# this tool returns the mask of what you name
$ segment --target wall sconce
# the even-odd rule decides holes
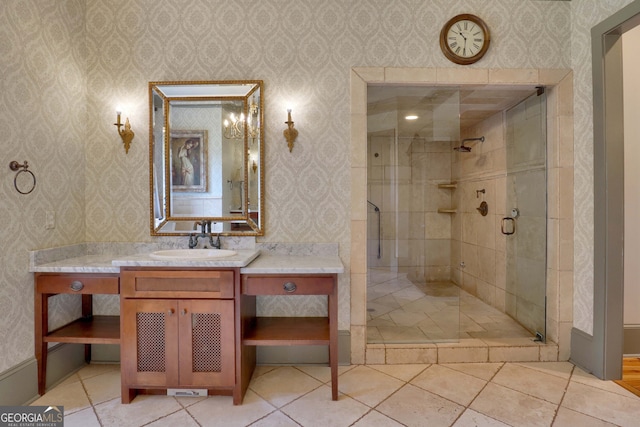
[[[128,118],[126,118],[124,125],[121,122],[121,111],[116,111],[117,116],[117,120],[115,124],[114,124],[117,128],[119,134],[123,142],[125,150],[127,154],[130,147],[131,142],[135,135],[133,131],[131,130],[131,126]],[[120,129],[123,125],[124,129]]]
[[[291,109],[287,109],[288,115],[288,121],[284,122],[287,124],[287,129],[284,130],[283,133],[287,141],[290,152],[292,152],[293,147],[296,139],[298,135],[298,130],[294,128],[294,123],[291,118]]]

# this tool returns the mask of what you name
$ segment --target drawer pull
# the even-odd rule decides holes
[[[284,291],[288,293],[292,293],[296,291],[297,289],[297,285],[293,282],[285,282],[283,286]]]
[[[70,289],[74,291],[79,291],[83,289],[84,288],[84,284],[80,281],[72,281],[70,285]]]

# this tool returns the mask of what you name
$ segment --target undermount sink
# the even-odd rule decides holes
[[[161,250],[150,253],[149,256],[156,259],[173,260],[207,260],[228,257],[236,255],[238,253],[232,250],[218,249],[174,249],[170,250]]]

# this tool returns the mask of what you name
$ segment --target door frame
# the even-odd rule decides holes
[[[623,123],[622,34],[640,24],[640,0],[636,0],[591,29],[592,52],[594,155],[594,265],[593,328],[592,336],[576,328],[572,328],[572,361],[603,380],[619,379],[622,375],[623,341],[623,315],[624,271],[623,251],[624,233],[624,132]]]
[[[354,67],[351,71],[350,85],[351,117],[351,196],[350,309],[351,364],[384,364],[394,360],[419,360],[423,363],[438,363],[461,354],[477,353],[478,348],[461,346],[458,342],[452,349],[444,345],[413,348],[373,345],[366,344],[367,312],[367,268],[366,251],[354,249],[366,247],[367,213],[366,185],[367,181],[366,153],[367,135],[367,84],[405,84],[443,86],[477,84],[544,86],[548,89],[548,169],[554,184],[549,186],[549,206],[547,221],[549,227],[547,293],[549,297],[547,320],[548,339],[557,345],[540,346],[539,361],[569,360],[570,356],[570,338],[573,321],[573,271],[574,267],[573,246],[573,174],[573,72],[568,69],[542,69],[436,68],[373,67]]]

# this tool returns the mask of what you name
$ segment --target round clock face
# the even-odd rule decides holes
[[[489,31],[485,23],[479,18],[473,15],[466,14],[456,16],[446,23],[441,32],[440,37],[440,42],[441,48],[446,57],[452,61],[459,64],[466,65],[476,62],[484,55],[488,48],[490,40]]]

